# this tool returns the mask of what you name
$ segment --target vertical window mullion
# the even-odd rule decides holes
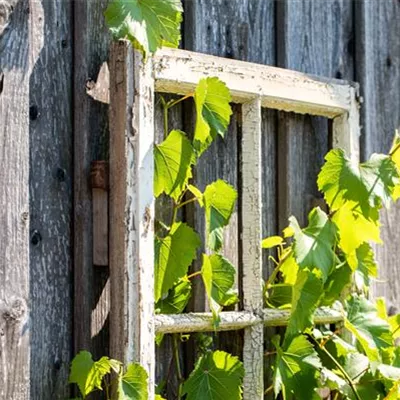
[[[244,310],[251,312],[262,317],[263,309],[261,238],[261,133],[261,99],[258,97],[252,101],[242,105],[242,150],[241,171],[242,181],[241,194],[242,198],[241,203],[241,223],[242,229],[241,240],[242,284],[243,302]],[[263,399],[263,367],[264,347],[263,340],[264,326],[262,322],[245,329],[244,338],[243,358],[245,373],[243,388],[243,400],[252,400]]]

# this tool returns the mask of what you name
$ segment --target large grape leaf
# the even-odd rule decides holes
[[[371,208],[368,213],[362,213],[360,207],[356,202],[348,201],[338,209],[333,215],[332,220],[338,228],[339,236],[340,237],[339,244],[340,247],[346,255],[350,266],[354,269],[356,269],[357,261],[355,251],[362,243],[372,241],[376,243],[381,243],[380,234],[379,213],[377,208]]]
[[[399,180],[399,175],[395,164],[389,156],[378,154],[373,154],[368,162],[360,164],[352,162],[341,149],[333,149],[325,157],[326,162],[322,168],[318,178],[318,188],[324,193],[325,199],[332,211],[336,210],[343,205],[346,201],[350,200],[360,204],[362,212],[369,212],[370,208],[374,208],[382,202],[387,206],[390,204],[392,194],[395,186]]]
[[[289,345],[283,348],[279,344],[279,336],[275,336],[272,341],[277,350],[277,356],[274,370],[273,385],[276,398],[280,392],[283,392],[283,398],[287,400],[312,400],[320,399],[315,390],[318,386],[319,371],[322,367],[320,360],[312,345],[307,340],[302,334],[294,338]]]
[[[196,257],[196,251],[201,243],[199,236],[193,229],[186,224],[181,222],[174,223],[168,235],[162,239],[156,239],[155,246],[155,300],[156,302],[173,287],[176,282],[186,274],[189,266]]]
[[[229,184],[222,180],[218,180],[207,186],[204,192],[203,198],[205,210],[207,238],[207,245],[211,250],[218,251],[222,247],[223,239],[223,228],[228,224],[234,208],[237,196],[236,190]]]
[[[235,269],[229,261],[219,254],[214,254],[210,256],[203,254],[202,277],[211,309],[216,321],[218,321],[218,315],[223,306],[227,306],[236,303],[238,299],[236,294],[232,289],[235,279]]]
[[[191,284],[189,280],[184,277],[171,288],[168,292],[167,296],[161,299],[156,303],[155,308],[157,313],[166,314],[178,314],[182,312],[185,308],[191,296]]]
[[[293,287],[292,304],[292,309],[286,332],[285,343],[304,331],[306,328],[310,328],[313,324],[313,315],[319,303],[319,301],[323,293],[323,283],[315,274],[307,270],[301,270],[298,274],[296,283]]]
[[[114,37],[118,39],[129,39],[135,47],[146,53],[152,53],[162,46],[174,47],[178,47],[181,38],[180,31],[180,26],[182,19],[183,8],[180,0],[113,0],[109,5],[105,12],[106,22]]]
[[[355,336],[365,352],[365,353],[371,361],[380,361],[382,352],[387,349],[393,346],[393,339],[390,330],[389,323],[383,319],[379,317],[375,305],[362,296],[353,295],[347,302],[347,316],[345,319],[345,327]]]
[[[118,386],[118,400],[148,400],[148,376],[146,371],[141,365],[136,363],[133,363],[128,365],[126,373],[119,377]]]
[[[183,386],[183,392],[187,395],[186,400],[242,400],[242,390],[241,386],[244,374],[244,370],[242,362],[236,357],[222,351],[216,351],[214,352],[209,352],[205,355],[201,357],[197,363],[195,368]]]
[[[297,279],[297,275],[299,270],[299,267],[296,261],[292,250],[291,252],[283,261],[281,264],[280,271],[282,274],[284,279],[284,283],[290,284],[294,285]]]
[[[154,146],[154,161],[155,165],[154,188],[154,193],[157,198],[163,191],[177,202],[191,176],[191,166],[193,154],[193,149],[191,143],[186,137],[184,133],[178,130],[173,130],[163,142]]]
[[[224,136],[228,126],[232,112],[230,105],[231,97],[230,92],[224,83],[214,76],[209,78],[201,79],[198,84],[195,91],[194,98],[197,115],[194,138],[194,146],[200,155],[210,145],[217,135]]]
[[[270,286],[266,292],[266,302],[269,307],[274,308],[284,309],[291,308],[292,304],[293,290],[293,285],[284,283],[282,284],[274,284]]]
[[[336,261],[336,257],[333,250],[336,240],[336,227],[329,219],[325,212],[318,207],[310,211],[309,218],[309,224],[305,229],[301,229],[295,217],[289,217],[290,225],[294,232],[294,242],[293,246],[295,258],[300,267],[306,267],[310,269],[316,268],[321,271],[324,282],[330,273]]]
[[[71,369],[69,379],[69,383],[76,383],[78,386],[83,398],[84,398],[96,389],[102,390],[102,381],[105,375],[106,375],[112,371],[118,372],[120,368],[120,363],[107,357],[102,357],[99,361],[94,361],[90,352],[84,351],[80,351],[74,358],[71,364]]]

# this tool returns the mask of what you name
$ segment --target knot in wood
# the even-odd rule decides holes
[[[98,161],[93,161],[92,163],[90,176],[91,186],[92,188],[96,188],[106,190],[108,190],[109,183],[108,180],[108,165],[106,161],[102,160]]]
[[[26,315],[27,309],[26,301],[21,298],[16,298],[2,310],[2,316],[4,320],[9,321],[14,321],[15,322],[23,320],[25,315]]]

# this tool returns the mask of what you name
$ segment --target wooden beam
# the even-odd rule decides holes
[[[110,267],[111,293],[110,334],[111,356],[121,360],[126,364],[133,361],[139,362],[147,371],[149,376],[149,399],[154,399],[154,369],[155,365],[154,330],[154,204],[153,186],[154,98],[151,59],[144,63],[140,53],[132,51],[130,43],[123,41],[112,44],[110,58],[110,75],[111,79],[110,92],[111,105],[110,114]]]
[[[294,71],[273,67],[218,57],[176,49],[163,48],[154,55],[154,67],[156,83],[156,90],[160,92],[175,93],[184,95],[192,92],[200,79],[209,76],[216,76],[227,84],[231,92],[234,102],[244,103],[252,100],[256,94],[260,96],[262,106],[269,108],[302,114],[318,115],[332,118],[350,110],[351,106],[351,93],[352,84],[345,81],[323,78]]]
[[[252,101],[242,105],[242,137],[241,160],[241,224],[241,258],[240,262],[242,267],[242,298],[244,310],[258,315],[262,315],[263,299],[262,273],[261,234],[261,194],[262,165],[261,154],[261,98],[258,97]],[[264,399],[263,383],[264,339],[263,335],[264,327],[260,320],[260,323],[245,329],[244,336],[243,359],[245,374],[243,385],[243,394],[244,400]]]
[[[266,327],[282,327],[287,326],[290,316],[290,311],[286,310],[270,309],[264,309],[260,317],[249,311],[231,312],[228,311],[220,313],[220,323],[216,329],[213,322],[213,317],[211,312],[197,313],[171,314],[160,314],[155,316],[155,329],[156,333],[162,333],[166,334],[171,333],[208,332],[219,331],[226,331],[243,329],[249,327],[262,323]],[[343,315],[340,311],[333,310],[327,307],[322,307],[316,310],[314,321],[315,324],[333,324],[343,321]]]

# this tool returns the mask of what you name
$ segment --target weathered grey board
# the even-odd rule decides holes
[[[92,252],[92,213],[91,190],[89,183],[90,165],[93,160],[108,160],[108,106],[95,101],[86,94],[86,84],[89,79],[95,80],[99,71],[102,62],[107,60],[109,45],[109,34],[104,22],[103,14],[107,4],[107,0],[76,0],[74,4],[74,96],[73,100],[74,110],[74,344],[75,352],[84,349],[91,350],[98,357],[108,353],[108,323],[109,302],[108,267],[93,267]]]
[[[29,108],[29,85],[32,72],[43,45],[43,9],[41,3],[32,3],[13,1],[1,2],[0,15],[0,187],[0,217],[1,235],[0,274],[0,399],[30,399],[29,381],[30,377],[30,365],[29,286]]]
[[[348,0],[335,0],[317,1],[307,0],[299,1],[283,0],[277,2],[277,36],[278,66],[334,78],[353,79],[352,31],[352,2]],[[316,177],[329,146],[328,133],[328,123],[325,119],[281,113],[279,124],[278,146],[279,168],[279,200],[278,211],[280,228],[284,228],[287,224],[288,217],[293,214],[304,224],[308,213],[320,195],[316,186]]]
[[[36,35],[40,35],[43,41],[41,50],[30,80],[29,114],[30,118],[30,303],[31,358],[30,375],[32,400],[66,399],[69,395],[68,378],[71,351],[72,323],[72,275],[71,252],[72,174],[72,44],[72,32],[71,3],[61,0],[51,2],[42,0],[44,26],[42,31],[34,31]]]
[[[398,0],[376,1],[365,0],[356,3],[356,13],[358,20],[356,26],[356,79],[361,85],[361,91],[364,101],[361,111],[363,129],[361,139],[362,158],[366,159],[374,152],[389,152],[395,129],[400,129],[400,4]],[[385,246],[376,246],[377,260],[380,266],[379,280],[375,285],[373,295],[378,296],[385,296],[391,313],[400,312],[400,254],[399,250],[400,234],[399,224],[400,218],[400,204],[381,214],[383,227],[381,236]]]

